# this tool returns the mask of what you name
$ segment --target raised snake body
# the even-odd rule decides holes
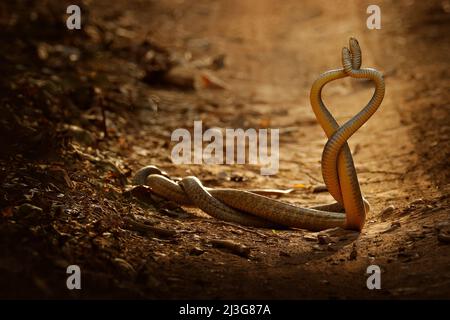
[[[340,227],[348,229],[361,230],[364,224],[366,214],[370,208],[368,202],[363,198],[359,184],[351,153],[346,141],[372,116],[382,102],[385,91],[384,81],[381,73],[374,69],[361,69],[361,53],[359,45],[356,39],[350,37],[349,48],[342,49],[342,60],[343,68],[329,71],[322,74],[314,83],[311,89],[310,98],[311,105],[317,119],[328,138],[322,154],[322,174],[326,187],[337,203],[309,208],[300,207],[264,196],[264,191],[254,192],[223,188],[205,188],[196,177],[185,177],[178,183],[168,178],[157,167],[147,166],[139,170],[134,177],[133,184],[146,184],[158,195],[182,205],[195,205],[210,215],[216,218],[249,226],[274,228],[282,226],[302,228],[316,231],[329,228]],[[356,115],[340,127],[321,99],[322,88],[328,83],[348,76],[354,78],[370,79],[375,83],[375,91],[369,103]]]

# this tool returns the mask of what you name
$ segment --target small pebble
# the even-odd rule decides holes
[[[206,251],[198,247],[193,247],[189,252],[189,254],[194,256],[198,256],[204,253]]]
[[[390,227],[380,233],[387,233],[399,228],[400,228],[401,225],[400,222],[396,221],[397,222],[392,222]]]
[[[381,215],[386,215],[391,213],[395,210],[395,206],[391,205],[390,205],[387,207],[383,210],[382,209]]]
[[[318,235],[317,237],[318,243],[323,245],[325,244],[329,244],[331,241],[331,239],[326,235]]]
[[[324,185],[318,185],[314,187],[312,191],[313,193],[317,193],[324,192],[328,191],[327,187]]]
[[[412,205],[423,204],[425,202],[424,199],[420,198],[415,200],[414,200],[409,204]]]
[[[314,249],[312,250],[319,251],[324,251],[325,249],[321,246],[317,244],[312,247]]]

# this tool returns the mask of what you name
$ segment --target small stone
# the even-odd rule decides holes
[[[391,205],[390,205],[387,207],[383,210],[382,210],[381,214],[382,216],[385,215],[392,213],[395,209],[395,206]]]
[[[397,222],[392,222],[390,227],[389,227],[385,230],[380,233],[387,233],[397,229],[400,228],[401,225],[400,222],[396,221]]]
[[[312,191],[314,193],[319,193],[328,191],[327,187],[325,186],[327,185],[318,185],[314,187]]]
[[[325,249],[321,246],[316,244],[315,246],[314,244],[313,248],[312,246],[313,250],[318,251],[324,251]]]
[[[441,243],[450,244],[450,234],[449,234],[445,232],[441,231],[440,233],[439,231],[437,238],[438,236],[438,239]]]
[[[164,77],[164,82],[169,85],[177,87],[181,89],[188,89],[192,90],[195,89],[195,81],[196,73],[194,69],[187,67],[179,66],[171,69]]]
[[[319,234],[317,237],[318,243],[323,245],[325,244],[329,244],[331,241],[330,237],[326,236],[328,235],[323,235]]]
[[[189,252],[189,254],[194,256],[198,256],[204,253],[206,251],[198,247],[193,247]]]
[[[304,240],[309,241],[315,241],[313,242],[317,241],[317,237],[313,235],[309,234],[305,234],[303,237]]]

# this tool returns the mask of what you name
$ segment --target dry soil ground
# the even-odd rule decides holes
[[[163,298],[262,298],[285,299],[322,298],[450,298],[450,245],[441,237],[450,229],[449,194],[449,50],[450,2],[381,1],[382,30],[369,30],[366,26],[366,8],[371,3],[363,1],[198,1],[97,1],[89,6],[89,18],[98,25],[88,33],[87,43],[95,41],[95,36],[113,34],[110,46],[79,62],[84,70],[94,73],[108,109],[107,116],[108,138],[98,139],[93,148],[82,138],[61,157],[38,159],[9,155],[2,159],[3,216],[0,220],[0,297]],[[315,119],[309,104],[309,87],[320,73],[340,66],[340,51],[351,35],[359,39],[363,52],[363,66],[376,68],[386,76],[386,95],[379,111],[349,140],[363,192],[373,207],[361,234],[333,230],[320,233],[328,235],[330,243],[318,242],[317,233],[299,230],[242,229],[231,225],[216,223],[196,209],[181,209],[169,203],[141,203],[146,196],[135,191],[132,198],[114,169],[108,168],[108,160],[128,177],[143,165],[155,164],[174,176],[196,175],[208,186],[224,186],[236,188],[297,188],[282,200],[305,206],[331,202],[328,192],[313,193],[314,187],[321,185],[320,156],[326,139]],[[202,120],[204,128],[280,128],[280,169],[278,174],[268,177],[259,175],[259,166],[173,165],[170,160],[172,130],[179,128],[192,128],[194,120]],[[169,82],[148,84],[143,81],[141,65],[135,59],[146,37],[167,50],[180,65],[174,69],[186,76],[208,72],[226,83],[226,89],[214,89],[204,85],[191,90]],[[325,88],[324,99],[340,123],[355,115],[370,98],[373,88],[367,83],[344,79]],[[67,291],[65,267],[70,264],[79,264],[83,273],[83,291]],[[250,248],[250,255],[243,257],[211,245],[213,239],[232,240]],[[382,269],[382,290],[368,290],[366,268],[374,263]],[[226,59],[223,68],[200,69],[206,58],[223,55]],[[145,231],[125,222],[130,219],[171,231],[166,234]],[[38,218],[33,210],[16,208],[27,201],[43,209]],[[95,118],[90,108],[90,119],[75,123],[89,132],[95,129],[84,124]],[[29,173],[33,178],[23,180]]]

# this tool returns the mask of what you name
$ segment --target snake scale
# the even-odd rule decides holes
[[[385,88],[383,77],[379,71],[371,68],[361,68],[361,51],[358,41],[354,38],[350,38],[348,47],[342,48],[342,68],[325,72],[313,83],[310,93],[310,102],[314,113],[318,121],[328,138],[322,154],[321,168],[325,186],[336,201],[336,203],[308,208],[301,207],[267,197],[265,191],[259,190],[255,192],[225,188],[205,188],[197,177],[189,176],[184,178],[177,182],[169,178],[164,172],[152,165],[144,167],[137,171],[133,179],[133,185],[148,185],[154,193],[164,198],[185,206],[196,206],[214,218],[249,226],[270,228],[285,227],[301,228],[316,231],[336,227],[361,231],[364,225],[366,215],[370,208],[369,204],[362,196],[352,156],[347,141],[376,111],[384,98]],[[346,77],[371,80],[375,85],[375,90],[371,99],[361,111],[341,126],[337,122],[326,107],[322,99],[322,89],[327,83]]]

